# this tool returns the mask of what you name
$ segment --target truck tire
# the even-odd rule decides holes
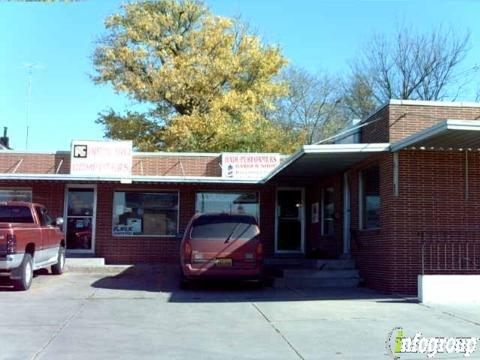
[[[33,264],[31,255],[29,253],[25,253],[22,263],[19,268],[20,272],[20,279],[14,279],[13,282],[14,288],[17,290],[24,291],[29,289],[31,285],[33,278]]]
[[[65,248],[62,246],[60,246],[58,254],[57,263],[51,266],[51,270],[52,274],[56,275],[60,275],[64,272],[65,262]]]

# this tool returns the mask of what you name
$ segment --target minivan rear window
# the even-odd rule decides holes
[[[248,217],[235,217],[230,219],[228,218],[216,218],[212,217],[208,218],[201,218],[201,217],[194,222],[190,235],[191,240],[201,239],[222,240],[248,240],[252,239],[259,234],[258,227],[254,221]]]
[[[0,206],[0,222],[9,223],[34,223],[30,208],[25,206]]]

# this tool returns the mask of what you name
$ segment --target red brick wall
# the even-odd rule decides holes
[[[387,153],[375,156],[365,161],[349,171],[349,178],[351,202],[351,224],[352,234],[351,243],[352,255],[355,260],[361,276],[368,287],[382,291],[389,292],[394,291],[394,287],[396,272],[394,264],[395,258],[393,236],[393,227],[396,220],[394,217],[392,205],[393,199],[393,161],[392,154]],[[363,230],[359,228],[359,177],[361,170],[374,164],[378,164],[380,172],[380,194],[381,198],[380,213],[380,228],[373,230]]]
[[[143,156],[139,155],[134,157],[133,162],[133,175],[140,175],[167,176],[182,176],[186,175],[193,176],[221,176],[221,168],[220,166],[221,160],[220,156],[211,155],[205,156],[179,156],[175,155],[161,156]]]
[[[311,252],[312,255],[330,258],[337,258],[343,253],[343,230],[342,226],[343,220],[343,199],[342,176],[338,175],[325,179],[316,181],[314,184],[306,188],[306,237],[307,253]],[[321,190],[332,186],[334,189],[335,219],[334,224],[334,234],[331,236],[321,234],[322,209],[321,204]],[[311,212],[312,203],[319,202],[319,223],[312,223]]]
[[[425,105],[400,105],[392,104],[389,106],[390,116],[390,142],[395,142],[424,129],[431,127],[440,121],[448,119],[467,120],[476,120],[480,119],[480,107],[443,106]]]
[[[371,123],[361,128],[361,142],[366,143],[395,142],[424,129],[428,128],[443,120],[449,119],[466,120],[480,120],[480,106],[455,106],[415,104],[396,104],[392,103],[382,108],[365,121]]]
[[[133,157],[132,170],[133,175],[158,176],[221,176],[221,159],[219,155],[211,155],[200,156],[168,155],[156,155],[152,156],[142,155],[136,155]],[[13,173],[16,167],[16,173],[54,174],[58,171],[59,174],[66,174],[70,173],[70,154],[62,152],[56,153],[41,153],[35,154],[31,153],[7,152],[0,152],[0,173]]]
[[[385,106],[364,121],[371,123],[361,128],[360,137],[360,143],[389,143],[389,105]]]
[[[465,175],[465,152],[425,151],[400,151],[399,156],[399,196],[395,204],[395,236],[396,266],[398,270],[396,288],[398,292],[417,293],[417,275],[421,273],[421,260],[420,231],[444,231],[459,235],[454,238],[459,240],[462,232],[474,230],[472,234],[478,233],[480,229],[480,156],[479,152],[469,152],[468,157],[468,198],[465,197],[466,182]]]
[[[258,191],[260,195],[260,222],[263,241],[267,255],[272,255],[274,246],[275,189],[269,186],[225,185],[178,185],[173,184],[165,185],[125,185],[109,183],[97,183],[97,207],[95,252],[97,256],[105,257],[107,263],[120,263],[124,264],[152,262],[173,263],[177,262],[179,257],[179,241],[174,237],[128,237],[112,236],[113,191],[120,190],[175,191],[179,190],[180,205],[179,222],[179,228],[183,231],[195,210],[195,192],[200,191]],[[41,182],[1,181],[0,188],[32,188],[33,201],[44,204],[49,209],[49,213],[53,216],[63,216],[65,185],[60,182]]]
[[[120,185],[103,183],[98,185],[97,212],[96,254],[105,258],[108,263],[132,263],[151,262],[174,263],[178,261],[179,251],[179,241],[174,237],[134,237],[112,236],[112,213],[113,191],[129,189],[134,190],[144,189],[158,191],[162,190],[171,191],[179,190],[180,203],[179,226],[180,230],[184,230],[188,222],[195,211],[195,192],[200,191],[231,191],[252,190],[260,192],[260,222],[262,234],[262,239],[265,245],[266,252],[270,253],[273,251],[274,231],[273,227],[274,221],[274,191],[268,187],[261,189],[257,186],[186,185],[178,186],[172,185]]]
[[[11,181],[0,181],[0,188],[5,189],[11,188],[14,189],[23,188],[32,190],[33,202],[41,203],[47,207],[51,216],[54,217],[63,217],[64,207],[64,194],[65,188],[63,183],[45,182],[17,181],[19,182]]]
[[[56,173],[57,168],[60,166],[58,173],[63,174],[69,173],[70,169],[70,155],[65,153],[51,154],[44,154],[0,152],[0,173],[12,173],[17,168],[15,172],[18,173],[52,174]]]

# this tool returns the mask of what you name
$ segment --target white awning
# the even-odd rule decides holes
[[[315,145],[305,145],[298,151],[291,156],[265,178],[263,182],[268,182],[273,180],[311,178],[327,176],[342,172],[365,159],[375,153],[385,152],[389,151],[390,143],[371,143],[369,144],[337,144]]]
[[[82,176],[78,176],[67,174],[36,174],[4,173],[0,175],[0,180],[21,180],[44,181],[59,181],[82,182],[103,182],[132,183],[199,183],[244,184],[256,184],[261,182],[260,180],[252,179],[233,179],[217,177],[184,176],[134,176],[126,178],[114,177]]]
[[[397,151],[408,148],[440,150],[476,149],[480,149],[480,121],[476,120],[444,120],[431,127],[409,136],[391,145],[391,151]]]

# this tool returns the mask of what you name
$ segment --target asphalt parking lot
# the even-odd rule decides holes
[[[429,336],[480,336],[480,306],[442,307],[421,305],[410,299],[385,296],[366,289],[282,290],[268,288],[260,289],[248,284],[205,284],[190,290],[179,290],[172,269],[131,269],[118,274],[69,272],[59,277],[46,274],[37,275],[29,292],[14,292],[4,278],[0,282],[0,359],[256,359],[388,359],[385,344],[389,331],[400,325],[408,334],[420,331]],[[401,359],[424,359],[426,354],[418,355],[402,355]],[[479,349],[469,358],[480,358]],[[464,358],[459,355],[447,358]]]

